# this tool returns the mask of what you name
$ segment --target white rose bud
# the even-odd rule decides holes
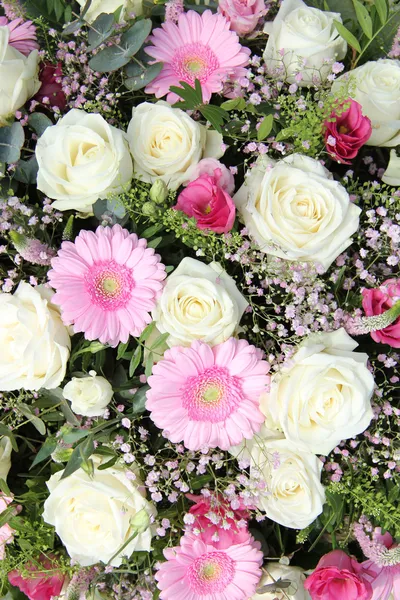
[[[246,451],[242,454],[238,447],[233,449],[234,453],[240,457],[250,456],[250,475],[254,469],[259,474],[266,485],[265,491],[261,492],[257,507],[266,513],[268,518],[286,527],[298,529],[302,529],[311,524],[322,511],[325,500],[324,488],[320,482],[320,477],[323,464],[314,454],[301,450],[294,444],[286,439],[262,438],[262,431],[251,440],[242,445]]]
[[[400,144],[400,60],[382,59],[368,62],[339,77],[333,84],[332,91],[334,95],[340,93],[350,97],[361,105],[363,115],[371,119],[372,133],[366,144],[371,146],[394,147]]]
[[[279,582],[290,583],[289,587],[285,587],[280,590],[278,586],[275,591],[269,591],[267,590],[263,592],[259,591],[250,600],[311,600],[310,596],[304,587],[304,582],[306,578],[303,571],[300,567],[287,566],[276,562],[269,562],[263,568],[264,574],[258,586],[258,591],[267,586],[272,586],[277,582],[279,587]]]
[[[54,293],[51,289],[41,286],[33,287],[25,282],[21,282],[14,294],[0,293],[0,309],[2,317],[0,325],[0,391],[9,391],[23,389],[27,390],[52,389],[58,387],[64,378],[70,351],[70,337],[67,330],[62,321],[58,308],[50,302]]]
[[[11,459],[12,447],[11,442],[9,437],[3,436],[0,440],[0,478],[6,481],[9,471],[11,467]]]
[[[264,52],[264,59],[269,71],[273,74],[276,69],[283,69],[282,78],[289,83],[297,82],[299,86],[310,86],[317,82],[326,80],[331,70],[331,65],[326,63],[326,58],[334,62],[344,58],[347,50],[347,43],[339,34],[334,24],[334,20],[342,22],[341,14],[337,13],[324,11],[308,6],[301,0],[283,0],[279,11],[274,20],[265,24],[264,31],[270,35]],[[297,73],[301,73],[301,78],[295,79]]]
[[[294,154],[276,162],[264,155],[248,173],[245,182],[233,198],[246,227],[263,252],[289,260],[320,263],[326,271],[331,264],[352,242],[351,235],[358,231],[360,208],[352,204],[345,188],[315,159],[298,154]]]
[[[45,502],[43,517],[44,521],[54,526],[70,557],[84,567],[95,564],[101,561],[106,564],[110,561],[111,566],[120,566],[123,556],[130,557],[133,552],[142,551],[149,552],[151,548],[152,529],[144,527],[145,519],[143,511],[147,512],[147,525],[156,514],[156,510],[153,504],[146,500],[144,487],[138,477],[133,481],[129,480],[124,469],[117,466],[110,467],[105,470],[98,469],[102,462],[99,456],[91,456],[94,467],[92,478],[81,468],[65,479],[61,479],[63,471],[56,472],[47,483],[50,494]],[[132,526],[135,517],[140,514],[140,530]],[[137,534],[119,554],[118,551],[136,531]]]
[[[181,262],[175,271],[167,278],[165,287],[152,314],[153,319],[156,323],[158,332],[170,334],[166,341],[169,347],[176,346],[190,346],[194,340],[201,340],[213,346],[225,341],[236,333],[242,316],[248,304],[237,288],[235,282],[223,269],[218,263],[213,262],[208,265],[186,256]]]
[[[8,121],[14,117],[14,113],[26,103],[26,101],[36,94],[40,88],[41,84],[38,78],[38,50],[33,50],[27,57],[8,44],[10,32],[7,26],[0,26],[0,127],[8,124]]]
[[[111,400],[113,396],[113,390],[111,385],[103,376],[97,376],[96,371],[90,371],[89,376],[80,378],[74,377],[67,384],[63,390],[63,396],[71,402],[71,408],[74,413],[81,415],[90,417],[102,415]]]
[[[92,0],[89,8],[84,17],[85,21],[92,23],[101,13],[110,14],[114,13],[122,6],[122,10],[120,14],[120,22],[128,18],[132,12],[136,17],[142,15],[143,9],[142,0]],[[86,3],[86,0],[77,0],[82,10]]]
[[[132,163],[124,132],[110,125],[100,114],[90,114],[82,110],[72,109],[53,126],[47,128],[38,141],[36,148],[36,156],[39,167],[36,187],[54,201],[53,206],[61,211],[73,209],[82,212],[89,212],[97,199],[129,189],[133,171]]]
[[[272,422],[282,430],[287,439],[302,448],[316,454],[328,455],[341,441],[362,433],[368,427],[373,415],[371,400],[374,388],[374,379],[367,367],[368,355],[354,351],[358,344],[343,329],[333,332],[310,335],[300,346],[297,352],[291,360],[294,365],[273,376],[269,393],[263,395],[261,401],[261,409],[267,417],[268,425]]]
[[[164,181],[170,190],[175,190],[181,185],[190,180],[190,167],[197,165],[200,160],[207,157],[219,158],[223,155],[222,144],[223,138],[218,132],[209,130],[189,117],[183,110],[171,108],[170,104],[160,101],[155,104],[145,102],[132,109],[132,118],[128,127],[128,137],[130,148],[134,161],[134,176],[148,183],[153,183],[158,179]]]

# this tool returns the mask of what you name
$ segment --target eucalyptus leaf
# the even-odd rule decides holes
[[[88,36],[89,46],[88,50],[92,50],[96,48],[108,39],[114,31],[115,25],[114,15],[112,14],[101,13],[95,20],[91,25],[89,31]]]
[[[18,122],[14,122],[10,127],[0,127],[0,162],[11,163],[15,163],[20,159],[21,149],[24,143],[25,136],[22,125]]]
[[[130,56],[126,56],[125,52],[116,46],[110,46],[100,51],[94,56],[93,56],[89,62],[89,67],[93,70],[100,73],[115,71],[124,66],[129,62]]]
[[[161,71],[163,67],[163,63],[157,62],[159,63],[155,63],[144,70],[139,66],[141,65],[136,65],[139,74],[126,78],[124,82],[125,86],[131,91],[136,91],[141,89],[148,85],[152,81],[153,81]]]
[[[36,183],[38,170],[38,165],[37,161],[36,156],[34,156],[28,160],[19,160],[13,175],[15,180],[27,184],[32,184]]]
[[[39,138],[47,128],[53,125],[53,123],[50,118],[43,114],[44,113],[36,112],[29,115],[28,119],[28,123],[30,127],[37,135]]]
[[[152,21],[149,19],[142,19],[135,22],[121,37],[120,46],[125,49],[125,55],[129,58],[135,55],[140,50],[151,31],[152,25]]]
[[[69,36],[77,31],[84,25],[84,21],[80,18],[81,19],[77,19],[74,21],[65,26],[62,32],[62,36],[65,37]]]
[[[151,388],[147,385],[143,385],[134,395],[132,401],[133,402],[131,412],[133,414],[140,414],[146,411],[146,397],[147,391]]]

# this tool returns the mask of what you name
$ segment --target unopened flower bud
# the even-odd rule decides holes
[[[167,186],[163,180],[157,179],[153,184],[151,188],[149,193],[150,199],[154,202],[158,204],[162,204],[166,199],[168,195],[168,190]]]
[[[145,202],[142,207],[142,211],[143,215],[150,216],[154,215],[156,211],[156,207],[154,203],[149,201],[147,202]]]

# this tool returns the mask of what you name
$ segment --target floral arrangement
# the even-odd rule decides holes
[[[400,4],[386,0],[0,0],[0,598],[12,600],[400,600],[400,273]]]

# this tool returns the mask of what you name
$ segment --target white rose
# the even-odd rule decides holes
[[[339,92],[344,93],[361,104],[363,115],[370,118],[372,126],[372,133],[366,144],[372,146],[394,147],[400,144],[400,60],[382,59],[368,62],[339,77],[333,84],[331,91],[335,94]]]
[[[294,154],[277,162],[263,156],[249,172],[243,185],[233,198],[247,229],[263,251],[269,254],[293,261],[317,262],[327,269],[339,254],[343,252],[352,242],[351,237],[358,229],[360,208],[351,203],[348,193],[340,183],[334,180],[329,172],[315,159],[298,154]]]
[[[86,13],[84,18],[87,22],[91,23],[102,13],[110,14],[115,13],[122,5],[122,9],[120,17],[120,22],[124,19],[129,17],[130,13],[134,13],[136,17],[142,15],[143,11],[142,0],[92,0],[90,7]],[[82,9],[86,5],[86,0],[77,0]]]
[[[301,345],[292,359],[293,365],[274,375],[271,382],[270,391],[261,398],[261,409],[267,417],[267,423],[275,423],[278,429],[282,430],[286,438],[304,449],[317,454],[327,455],[343,440],[362,433],[368,427],[373,415],[371,400],[374,388],[374,379],[367,367],[368,354],[353,352],[358,345],[343,329],[333,332],[310,335]]]
[[[201,340],[211,345],[222,343],[235,334],[242,316],[248,304],[237,288],[235,282],[223,269],[218,263],[213,262],[207,265],[197,260],[186,257],[181,262],[176,270],[167,278],[165,286],[156,307],[153,311],[152,316],[160,333],[169,333],[167,340],[168,346],[190,346],[194,340]]]
[[[280,581],[291,582],[290,587],[275,591],[266,591],[263,593],[256,593],[251,600],[311,600],[310,596],[304,588],[304,582],[306,578],[302,569],[298,567],[287,566],[279,563],[269,562],[263,568],[264,574],[258,585],[258,590],[264,586],[271,585]]]
[[[395,150],[391,150],[390,155],[390,160],[388,165],[382,177],[382,181],[387,184],[393,186],[400,186],[400,157],[397,155]]]
[[[111,384],[103,377],[97,376],[95,371],[90,371],[89,376],[80,378],[74,377],[66,385],[63,390],[63,395],[67,400],[71,401],[71,408],[74,413],[89,417],[102,415],[112,398],[113,394],[113,390]]]
[[[278,439],[271,437],[269,431],[263,430],[251,439],[230,450],[237,458],[250,458],[250,474],[254,473],[265,482],[265,490],[260,492],[257,504],[259,509],[265,512],[268,518],[286,527],[298,529],[303,529],[313,522],[322,511],[325,500],[325,492],[320,480],[320,476],[323,464],[314,454],[300,449],[293,443],[285,439]],[[265,432],[267,437],[263,438]]]
[[[93,455],[94,473],[92,478],[81,468],[62,480],[62,470],[51,476],[47,484],[50,494],[45,502],[43,517],[44,521],[54,526],[57,533],[71,558],[83,566],[88,566],[99,562],[108,563],[118,551],[137,530],[138,534],[129,543],[111,562],[111,566],[120,566],[123,556],[130,557],[134,551],[150,551],[152,534],[150,528],[150,520],[156,513],[155,506],[146,500],[144,488],[138,476],[134,481],[127,478],[125,469],[115,466],[102,470],[97,469],[102,459]]]
[[[345,57],[347,49],[347,43],[339,34],[334,24],[334,20],[342,22],[340,13],[322,11],[316,8],[309,7],[301,0],[283,0],[279,11],[274,20],[265,24],[264,31],[270,35],[264,52],[264,59],[268,69],[272,74],[277,69],[283,68],[284,80],[291,83],[297,82],[299,86],[311,86],[315,81],[326,80],[331,70],[331,66],[326,63],[326,59],[330,59],[334,62]],[[302,76],[301,80],[297,81],[294,76],[299,72]],[[283,57],[279,51],[284,50]]]
[[[128,137],[130,148],[134,161],[134,175],[145,182],[153,182],[157,179],[162,179],[171,190],[175,190],[181,185],[190,180],[190,167],[197,165],[200,160],[207,157],[218,158],[223,155],[222,144],[223,138],[218,132],[209,130],[189,117],[183,110],[171,108],[170,104],[160,101],[155,104],[145,102],[132,109],[132,118],[128,127]]]
[[[39,89],[41,84],[38,78],[38,51],[34,50],[27,57],[8,44],[9,40],[9,30],[7,26],[0,26],[0,127],[6,125],[8,121],[13,117],[15,112],[24,105],[26,101],[36,94]]]
[[[125,189],[129,188],[133,172],[132,162],[125,138],[125,134],[120,130],[112,126],[99,114],[90,114],[82,110],[72,109],[53,126],[47,128],[38,141],[36,148],[36,156],[39,167],[36,186],[50,198],[56,200],[52,205],[61,211],[73,209],[83,212],[90,212],[93,202],[112,193],[118,193]]]
[[[11,442],[9,437],[3,436],[0,440],[0,478],[6,481],[9,471],[11,467],[11,459],[12,447]]]
[[[43,388],[50,389],[58,387],[64,378],[70,351],[70,337],[67,329],[62,322],[58,308],[50,302],[54,293],[51,289],[41,286],[33,287],[25,282],[21,282],[14,294],[0,293],[0,391],[9,391],[21,389],[36,390]]]

